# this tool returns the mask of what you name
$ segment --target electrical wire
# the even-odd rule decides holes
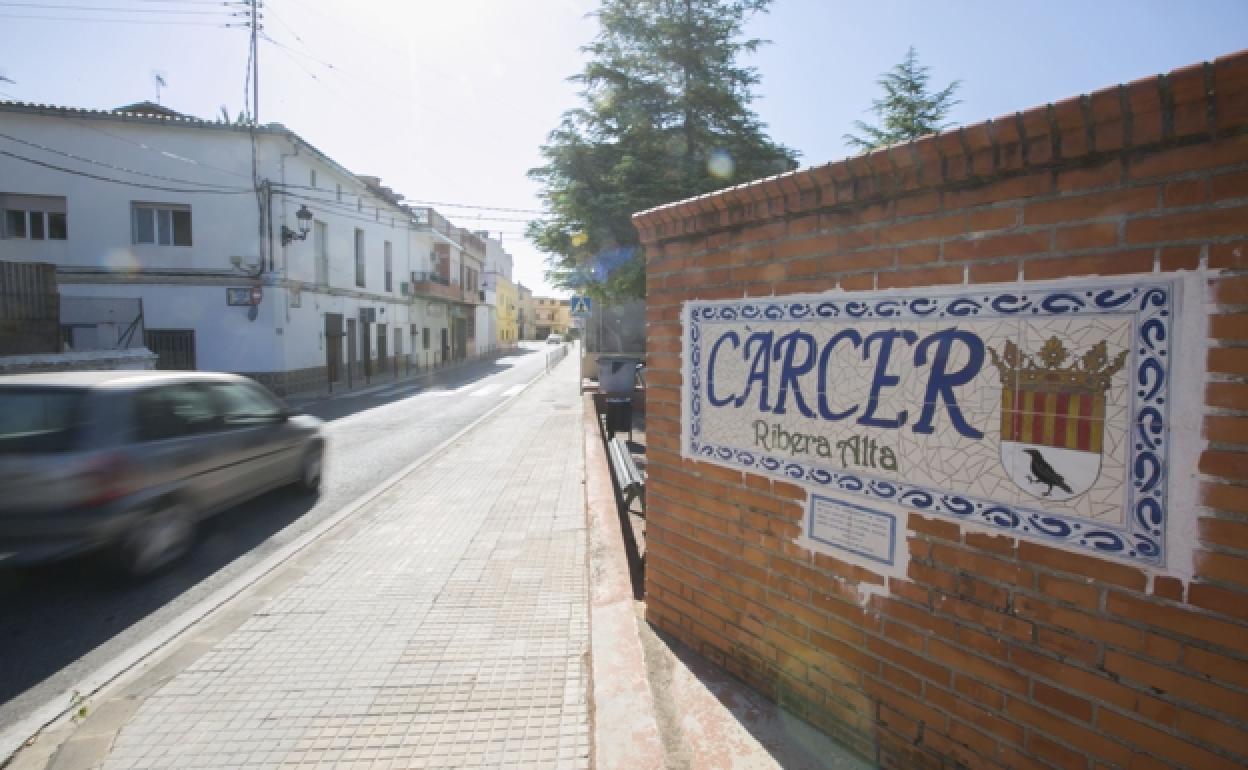
[[[91,17],[74,17],[16,14],[0,13],[0,18],[13,19],[98,23],[116,23],[172,26],[225,27],[225,24],[202,21],[128,19],[97,18]]]
[[[175,188],[122,180],[59,166],[4,150],[0,150],[0,154],[9,157],[49,169],[69,174],[121,185],[145,189],[150,189],[168,192],[206,194],[254,194],[254,188],[242,188],[235,190],[214,190]]]
[[[246,180],[250,182],[251,178],[249,174],[244,174],[199,160],[183,156],[124,137],[117,135],[93,125],[90,120],[85,120],[80,123],[81,127],[89,129],[110,137],[118,141],[125,142],[143,150],[153,152],[165,159],[175,160],[210,169]],[[68,121],[74,121],[77,116],[53,114],[54,116]]]
[[[221,14],[222,10],[191,10],[163,8],[129,8],[113,6],[93,6],[0,1],[0,7],[28,8],[46,11],[60,11],[64,10],[85,11],[96,13],[113,12],[131,13],[144,15],[153,14],[196,15],[214,15]],[[222,2],[222,6],[229,7],[228,3]]]
[[[428,206],[439,206],[497,211],[516,213],[524,213],[543,214],[542,210],[500,207],[473,204],[418,200],[405,200],[405,203],[413,203]],[[321,190],[325,189],[290,183],[275,183],[275,186],[280,186],[292,189],[311,190]]]
[[[19,143],[36,149],[65,157],[82,162],[109,168],[113,170],[168,182],[228,189],[228,186],[216,183],[198,181],[160,175],[119,166],[39,144],[5,134],[0,132],[0,138]]]

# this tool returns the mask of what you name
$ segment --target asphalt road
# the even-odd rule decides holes
[[[430,379],[305,405],[300,409],[325,419],[328,444],[324,492],[316,502],[285,491],[273,492],[224,513],[204,525],[197,548],[178,566],[148,582],[130,583],[111,577],[97,559],[86,558],[48,567],[0,572],[0,731],[17,722],[224,585],[459,431],[544,371],[548,347],[534,344],[516,354],[440,372]]]

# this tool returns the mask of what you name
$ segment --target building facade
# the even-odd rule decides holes
[[[571,324],[570,307],[570,300],[551,297],[534,297],[534,323],[536,339],[544,339],[551,334],[567,335]]]
[[[377,178],[353,174],[282,125],[250,126],[199,120],[164,109],[97,111],[0,102],[4,155],[0,156],[0,260],[53,263],[63,301],[118,302],[134,310],[143,338],[130,341],[158,353],[161,367],[248,373],[283,394],[303,390],[344,388],[477,354],[476,315],[484,300],[480,284],[486,253],[485,241],[429,209],[409,207]],[[92,318],[80,316],[68,336],[88,339]]]
[[[521,283],[517,283],[516,287],[517,293],[517,338],[521,340],[530,340],[536,338],[534,322],[535,314],[535,302],[532,290]]]

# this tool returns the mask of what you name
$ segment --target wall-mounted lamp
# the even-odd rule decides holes
[[[301,205],[295,216],[298,221],[299,232],[292,231],[284,223],[281,228],[281,242],[284,247],[294,240],[305,240],[310,229],[312,219],[314,215],[305,205]]]

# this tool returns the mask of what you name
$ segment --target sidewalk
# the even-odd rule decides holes
[[[590,767],[588,680],[589,633],[581,419],[576,367],[567,363],[368,504],[365,508],[171,646],[164,661],[155,660],[89,702],[85,720],[50,731],[17,757],[12,767],[122,768],[487,767]]]

